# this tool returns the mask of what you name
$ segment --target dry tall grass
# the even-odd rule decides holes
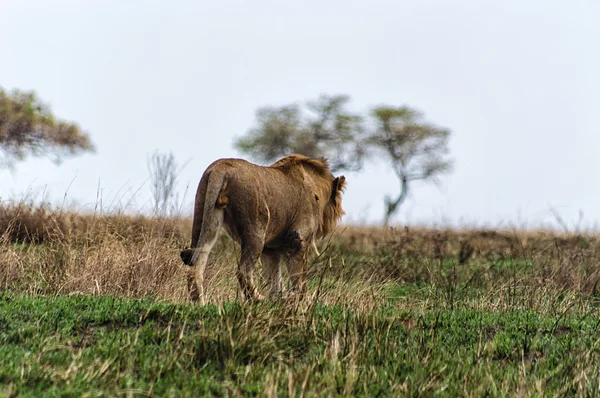
[[[152,295],[180,301],[184,296],[184,275],[178,256],[178,248],[184,244],[180,220],[154,220],[143,217],[128,217],[120,215],[82,215],[23,204],[4,206],[0,211],[0,264],[0,287],[6,289],[48,293],[61,293],[110,294],[133,297]]]
[[[375,303],[389,284],[427,284],[452,297],[469,288],[520,290],[529,289],[564,291],[595,297],[600,277],[600,243],[595,236],[557,234],[548,232],[489,231],[477,230],[465,231],[410,229],[388,229],[349,227],[341,226],[330,241],[321,243],[322,256],[313,260],[311,289],[322,301],[335,302]],[[128,297],[151,296],[171,301],[187,301],[186,268],[179,259],[179,251],[189,245],[191,219],[156,219],[139,216],[79,214],[22,204],[0,207],[0,289],[38,293],[113,295]],[[211,302],[221,302],[238,298],[237,285],[234,272],[239,249],[224,234],[211,255],[207,271],[207,294]]]

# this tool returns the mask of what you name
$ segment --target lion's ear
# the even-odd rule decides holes
[[[337,194],[342,192],[346,187],[346,181],[345,176],[341,175],[343,176],[336,177],[333,182],[332,191],[332,195],[337,195]]]
[[[341,196],[342,191],[345,189],[346,185],[346,181],[344,176],[339,176],[334,179],[332,183],[332,187],[331,196],[332,200],[335,202],[337,198]]]
[[[338,190],[341,191],[345,190],[346,188],[346,181],[345,176],[341,175],[343,176],[338,177],[339,181],[338,186]]]

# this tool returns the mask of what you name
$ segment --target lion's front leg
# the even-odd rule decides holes
[[[290,293],[300,300],[304,298],[307,288],[308,255],[307,248],[303,248],[300,252],[288,257],[287,266],[289,276],[291,284]]]
[[[263,268],[263,272],[268,288],[269,296],[272,300],[281,297],[283,290],[283,282],[280,265],[281,254],[275,253],[268,253],[263,252],[261,256],[261,260]]]
[[[247,240],[242,243],[242,253],[237,273],[237,277],[243,294],[246,300],[255,301],[265,299],[258,291],[254,283],[253,274],[253,269],[261,254],[263,245],[261,241],[249,241]]]

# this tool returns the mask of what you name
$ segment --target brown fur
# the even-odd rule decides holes
[[[269,281],[271,294],[278,295],[282,289],[281,272],[278,261],[284,256],[287,261],[293,288],[304,294],[308,251],[315,241],[330,234],[344,214],[341,199],[346,184],[344,176],[334,177],[330,170],[326,159],[316,159],[294,154],[282,158],[269,166],[259,166],[241,159],[219,159],[208,167],[201,178],[196,195],[192,233],[191,248],[181,252],[182,262],[196,268],[189,280],[190,295],[194,301],[201,295],[203,299],[203,276],[205,265],[220,228],[224,226],[228,234],[242,246],[242,253],[237,275],[244,295],[249,299],[261,298],[252,279],[252,269],[256,261],[260,258]]]

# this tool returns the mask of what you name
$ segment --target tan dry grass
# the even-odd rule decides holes
[[[320,242],[321,257],[312,260],[311,276],[320,289],[313,283],[312,293],[323,303],[354,303],[361,306],[382,301],[390,284],[422,283],[445,288],[462,285],[469,287],[502,290],[530,289],[564,291],[595,295],[600,281],[600,243],[595,236],[557,234],[546,232],[463,230],[390,229],[341,226],[330,241]],[[0,288],[37,293],[112,295],[131,297],[152,296],[172,301],[187,301],[186,275],[188,271],[179,258],[179,251],[189,245],[191,219],[154,219],[141,216],[79,214],[22,204],[0,207]],[[240,249],[223,234],[209,260],[206,283],[207,295],[212,303],[239,299],[234,273]],[[507,259],[536,265],[525,274],[516,275],[511,269],[496,266]],[[442,259],[454,261],[456,266],[450,273],[440,265]]]

